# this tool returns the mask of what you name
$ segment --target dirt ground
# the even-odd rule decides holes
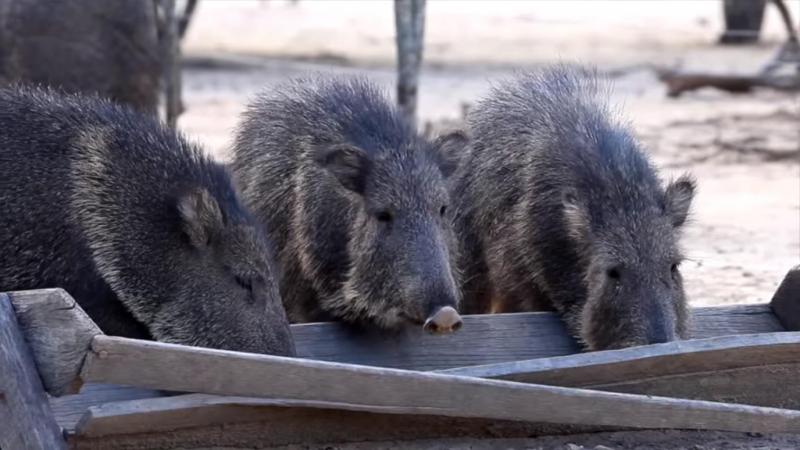
[[[648,450],[686,449],[695,450],[729,450],[738,449],[761,450],[794,450],[800,446],[800,439],[791,435],[764,435],[755,433],[701,432],[673,431],[642,431],[638,432],[613,432],[595,433],[564,436],[549,436],[536,439],[468,439],[422,440],[411,443],[398,441],[375,443],[358,443],[323,446],[319,450],[365,450],[379,448],[386,450],[570,450],[613,450],[617,449]],[[292,445],[273,449],[276,450],[317,450],[315,446]]]
[[[597,66],[611,77],[615,86],[615,103],[621,106],[667,177],[689,170],[700,181],[693,222],[686,232],[684,243],[689,259],[683,266],[688,292],[693,305],[767,302],[788,269],[800,261],[800,100],[797,96],[765,90],[737,96],[707,88],[670,100],[653,67],[678,67],[722,73],[754,72],[772,56],[783,35],[775,10],[767,9],[762,42],[758,46],[722,47],[713,44],[722,27],[720,1],[677,2],[547,2],[499,2],[453,1],[429,3],[426,31],[426,63],[421,77],[420,110],[422,122],[458,121],[463,105],[473,102],[489,89],[491,80],[510,75],[515,70],[556,61],[579,61]],[[225,161],[237,119],[249,97],[285,78],[310,72],[364,73],[392,88],[394,80],[392,3],[388,2],[266,2],[201,2],[185,42],[184,98],[188,109],[178,125],[220,159]],[[800,5],[789,2],[796,17],[800,17]]]

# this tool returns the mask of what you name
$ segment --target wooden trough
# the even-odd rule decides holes
[[[295,444],[326,446],[333,443],[362,442],[385,448],[389,442],[472,438],[483,442],[521,437],[533,443],[538,435],[662,429],[798,434],[794,444],[800,443],[800,269],[791,270],[770,304],[699,308],[693,310],[692,340],[603,352],[581,353],[553,314],[543,313],[467,316],[462,331],[450,336],[429,336],[416,329],[392,337],[358,333],[333,323],[292,326],[300,358],[287,358],[208,349],[105,336],[65,291],[53,289],[0,294],[0,448],[7,450],[77,448],[267,448]]]

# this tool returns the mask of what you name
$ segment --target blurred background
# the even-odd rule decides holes
[[[694,219],[683,241],[689,259],[683,267],[689,297],[693,305],[767,302],[790,267],[800,263],[800,56],[775,2],[758,0],[536,1],[398,0],[424,5],[423,46],[416,113],[421,128],[429,132],[460,126],[465,110],[491,87],[491,81],[523,69],[561,61],[594,64],[614,82],[614,101],[628,118],[666,178],[690,170],[699,180],[699,193],[694,206]],[[76,73],[74,82],[99,82],[103,64],[126,66],[112,75],[139,86],[150,86],[153,70],[160,71],[174,61],[169,91],[179,92],[182,108],[176,126],[203,145],[212,156],[226,162],[237,119],[251,96],[287,78],[315,71],[364,74],[382,83],[395,96],[397,83],[396,3],[391,0],[211,0],[158,2],[155,12],[140,7],[148,1],[92,1],[0,0],[0,68],[0,82],[25,80],[89,70],[91,74]],[[800,23],[800,1],[783,2],[795,31]],[[63,24],[71,16],[104,22],[105,32],[92,22],[71,29]],[[175,34],[173,46],[151,45]],[[769,77],[763,69],[772,62],[777,64]],[[157,30],[141,25],[149,20],[158,22]],[[106,54],[111,63],[96,60]]]

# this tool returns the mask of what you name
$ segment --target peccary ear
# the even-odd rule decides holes
[[[318,153],[315,161],[330,172],[346,188],[361,195],[364,191],[366,176],[369,165],[369,160],[367,154],[361,149],[352,145],[342,144],[331,146]]]
[[[679,227],[683,225],[687,219],[696,188],[696,182],[690,175],[683,175],[668,185],[665,192],[665,213],[669,216],[674,227]]]
[[[587,237],[590,228],[589,223],[588,213],[584,205],[581,201],[576,190],[570,188],[563,191],[561,197],[568,233],[574,240],[583,241]]]
[[[439,137],[432,143],[439,157],[439,166],[444,177],[449,177],[458,167],[470,142],[469,136],[465,132],[458,130]]]
[[[203,248],[209,245],[213,237],[221,230],[224,225],[221,211],[219,205],[216,200],[207,190],[201,188],[193,190],[179,198],[177,208],[182,221],[182,228],[188,237],[192,245],[198,248]]]

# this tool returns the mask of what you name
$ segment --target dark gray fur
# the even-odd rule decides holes
[[[104,100],[24,88],[0,90],[0,291],[61,287],[73,296],[105,333],[115,335],[234,350],[289,355],[295,351],[281,303],[267,239],[237,198],[229,174],[200,150],[153,119]]]
[[[95,94],[152,114],[157,113],[160,72],[160,62],[156,15],[152,0],[0,0],[0,84],[21,83],[57,87],[67,92]]]
[[[673,340],[687,333],[687,306],[678,265],[683,260],[677,243],[695,191],[695,182],[686,175],[664,187],[629,127],[617,120],[607,105],[607,93],[591,70],[564,65],[527,73],[499,84],[471,111],[468,120],[473,145],[463,159],[454,188],[458,229],[464,248],[461,266],[464,272],[464,311],[468,313],[548,309],[555,308],[562,316],[572,334],[590,349],[605,349]]]
[[[457,306],[460,299],[452,263],[455,246],[446,177],[455,168],[437,148],[460,144],[458,138],[430,143],[418,135],[413,126],[405,121],[380,88],[362,79],[317,77],[290,81],[259,96],[248,108],[235,141],[233,168],[247,206],[266,224],[279,251],[282,273],[281,292],[291,321],[315,321],[333,319],[385,329],[397,329],[404,323],[421,323],[441,306]]]

